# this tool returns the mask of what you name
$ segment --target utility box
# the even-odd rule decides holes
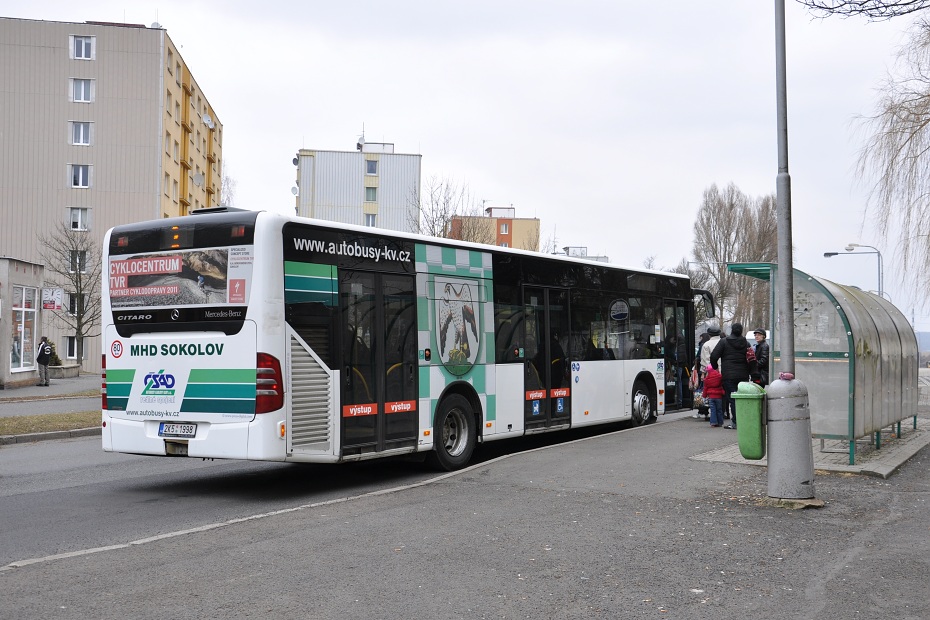
[[[757,384],[749,382],[740,382],[737,392],[730,394],[735,401],[737,426],[737,436],[740,452],[743,458],[750,460],[759,460],[765,457],[766,442],[765,425],[765,390]]]

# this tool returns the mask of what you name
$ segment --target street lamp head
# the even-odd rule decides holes
[[[845,251],[850,252],[851,252],[857,247],[859,247],[858,244],[850,244],[845,247]]]
[[[827,258],[839,255],[838,254],[838,252],[826,252],[822,255],[826,258]]]

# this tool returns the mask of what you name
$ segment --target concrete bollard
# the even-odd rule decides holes
[[[788,373],[784,373],[766,388],[768,433],[768,496],[773,498],[790,499],[805,499],[814,498],[814,474],[808,390],[805,385]]]

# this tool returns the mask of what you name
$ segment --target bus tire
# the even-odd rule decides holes
[[[639,379],[634,382],[632,393],[632,421],[634,425],[641,426],[653,422],[656,418],[656,407],[654,394],[645,381]]]
[[[453,471],[467,465],[475,449],[477,442],[477,433],[474,410],[468,399],[459,394],[452,394],[443,399],[436,411],[433,428],[434,440],[434,447],[428,458],[430,465],[442,471]]]

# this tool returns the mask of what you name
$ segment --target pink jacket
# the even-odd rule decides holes
[[[722,376],[719,370],[713,369],[711,366],[704,380],[703,397],[706,399],[722,399],[724,396],[724,389],[722,385]]]

